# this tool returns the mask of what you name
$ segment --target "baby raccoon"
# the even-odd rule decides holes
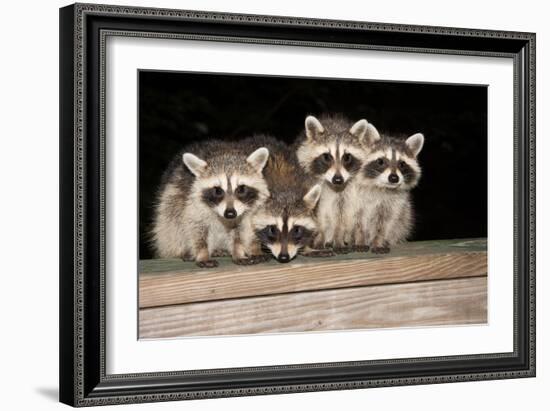
[[[229,251],[235,263],[250,264],[259,262],[261,253],[259,242],[255,239],[250,220],[250,213],[263,203],[270,193],[262,175],[262,171],[269,157],[269,150],[264,147],[248,151],[242,144],[219,141],[209,141],[189,147],[175,158],[164,175],[156,205],[154,226],[152,235],[158,256],[163,258],[178,257],[188,260],[193,260],[201,267],[216,267],[218,262],[211,259],[213,251]]]
[[[333,254],[325,250],[311,250],[311,243],[317,232],[317,228],[314,212],[321,193],[321,186],[311,177],[306,175],[299,165],[293,152],[283,143],[271,137],[263,136],[254,138],[254,142],[268,148],[270,155],[264,171],[264,175],[271,195],[266,201],[254,214],[252,218],[254,229],[263,247],[269,250],[279,262],[286,263],[293,259],[299,252],[309,256],[325,256]]]
[[[421,170],[417,161],[417,157],[424,145],[424,137],[420,132],[405,139],[401,139],[379,134],[375,127],[369,123],[366,136],[369,147],[369,152],[357,181],[359,193],[363,200],[363,205],[359,210],[357,217],[358,225],[354,237],[355,245],[366,250],[370,247],[373,253],[388,253],[391,246],[403,241],[409,236],[413,226],[413,217],[410,190],[416,186],[421,176]]]
[[[323,189],[317,211],[317,218],[319,229],[319,234],[315,240],[315,247],[320,248],[333,246],[335,252],[345,252],[350,244],[352,235],[355,226],[354,213],[354,203],[358,201],[353,192],[348,189],[349,183],[360,170],[366,154],[364,137],[367,129],[368,122],[363,119],[353,124],[342,116],[325,116],[318,119],[312,116],[308,116],[305,121],[305,130],[298,138],[296,145],[296,154],[301,165],[309,174],[316,177],[318,181],[323,183]]]

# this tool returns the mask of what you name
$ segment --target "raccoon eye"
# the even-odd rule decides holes
[[[216,197],[220,197],[223,196],[224,192],[224,191],[221,187],[217,186],[213,188],[213,192]]]
[[[327,163],[331,162],[332,160],[332,155],[329,153],[323,153],[322,156],[323,160]]]
[[[377,159],[377,163],[380,167],[381,166],[385,165],[385,161],[386,162],[384,158],[379,158]]]
[[[240,185],[236,188],[235,193],[240,196],[241,196],[246,194],[248,189],[245,185]]]
[[[352,155],[348,153],[346,153],[342,156],[342,160],[344,164],[344,165],[348,165],[351,161],[352,159]]]
[[[403,168],[407,166],[406,162],[401,160],[398,164],[399,168]]]
[[[278,228],[274,225],[270,225],[266,227],[266,232],[270,239],[275,239],[277,235],[278,232]]]
[[[291,231],[291,235],[294,240],[299,240],[303,237],[304,233],[304,227],[302,226],[297,225],[293,227]]]

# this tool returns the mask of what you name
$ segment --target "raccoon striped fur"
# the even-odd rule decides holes
[[[228,251],[237,264],[250,264],[260,262],[261,250],[252,230],[250,214],[268,198],[269,192],[262,173],[269,156],[268,148],[258,146],[248,149],[243,144],[212,140],[188,146],[176,156],[164,174],[157,198],[152,236],[157,255],[162,258],[179,257],[185,260],[193,260],[201,267],[214,267],[218,265],[212,258],[213,252]]]

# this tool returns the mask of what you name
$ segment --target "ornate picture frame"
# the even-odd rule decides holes
[[[535,34],[531,33],[327,20],[84,4],[74,4],[60,10],[60,372],[60,401],[69,405],[84,406],[346,389],[529,377],[535,376]],[[107,84],[106,59],[106,39],[117,36],[162,39],[181,39],[235,43],[366,50],[456,56],[476,56],[513,59],[514,117],[514,220],[509,222],[514,225],[513,351],[462,355],[352,361],[229,368],[114,374],[106,372],[106,252],[105,235],[109,221],[105,209],[106,187],[106,119],[105,96]]]

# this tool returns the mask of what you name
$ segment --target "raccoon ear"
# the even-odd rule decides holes
[[[266,147],[261,147],[255,151],[247,157],[247,162],[259,173],[261,173],[267,162],[269,155],[269,151]]]
[[[375,126],[370,123],[369,123],[366,128],[365,135],[364,137],[366,142],[369,146],[373,144],[381,139],[381,137],[378,131],[375,127]]]
[[[324,128],[320,122],[316,117],[312,116],[308,116],[305,121],[305,123],[306,135],[309,140],[314,140],[317,136],[317,135],[322,133],[324,132]]]
[[[405,142],[408,147],[413,153],[415,157],[419,154],[423,147],[424,142],[424,138],[423,134],[419,133],[417,133],[407,138]]]
[[[183,153],[183,162],[187,167],[195,176],[199,177],[204,171],[207,165],[205,161],[190,153]]]
[[[322,188],[320,184],[316,184],[307,192],[303,198],[303,200],[306,206],[309,210],[313,210],[316,206],[319,200],[321,193]]]
[[[367,120],[363,119],[361,119],[352,126],[349,131],[352,135],[356,136],[359,140],[362,140],[365,136],[367,131],[368,125],[368,124]]]

